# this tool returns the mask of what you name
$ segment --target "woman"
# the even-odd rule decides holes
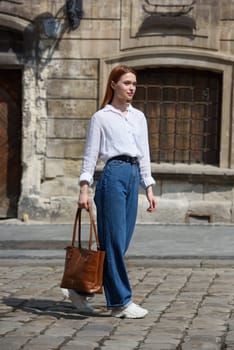
[[[78,202],[79,207],[88,209],[90,205],[88,190],[93,181],[93,176],[96,164],[99,157],[105,162],[105,166],[98,180],[94,199],[97,210],[97,225],[101,249],[106,251],[106,256],[104,270],[104,288],[107,304],[107,308],[112,310],[112,316],[122,318],[141,318],[148,314],[147,310],[133,303],[131,290],[124,260],[124,256],[128,248],[134,230],[137,212],[139,183],[145,189],[149,205],[148,212],[156,211],[156,201],[152,188],[155,182],[151,175],[148,140],[147,124],[144,114],[130,105],[136,90],[136,73],[133,69],[126,66],[117,66],[111,71],[108,81],[105,96],[100,110],[95,113],[91,119],[87,135],[86,145],[80,179],[80,192]],[[79,311],[91,311],[85,295],[78,294],[73,291],[70,296]]]

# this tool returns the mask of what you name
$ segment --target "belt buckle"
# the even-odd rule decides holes
[[[123,157],[125,158],[126,162],[133,164],[132,163],[132,157],[128,156]]]
[[[131,165],[132,164],[137,164],[138,160],[137,162],[137,157],[134,157],[130,158]]]

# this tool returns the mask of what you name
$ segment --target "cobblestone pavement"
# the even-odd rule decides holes
[[[133,288],[134,301],[141,304],[149,310],[149,314],[145,319],[133,320],[123,320],[110,317],[110,313],[105,308],[105,300],[103,295],[97,295],[91,303],[96,307],[98,314],[90,316],[78,314],[70,302],[64,299],[59,288],[59,283],[63,270],[63,260],[41,259],[37,261],[16,259],[1,259],[0,264],[0,293],[1,298],[0,311],[0,350],[7,350],[95,350],[134,350],[203,350],[234,349],[234,270],[230,267],[192,267],[180,266],[170,267],[145,264],[142,259],[136,264],[131,259],[128,263],[129,274]]]

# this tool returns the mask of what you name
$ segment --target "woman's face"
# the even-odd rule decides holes
[[[131,102],[134,96],[136,89],[136,75],[130,72],[128,73],[126,73],[121,76],[117,83],[116,84],[113,80],[111,86],[114,92],[114,98],[125,101],[126,102]]]

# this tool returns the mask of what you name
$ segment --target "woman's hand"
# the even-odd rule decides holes
[[[84,181],[83,180],[80,184],[80,191],[78,200],[78,204],[79,208],[83,209],[84,207],[87,211],[90,207],[89,194],[89,186],[88,182]]]
[[[148,212],[152,212],[156,211],[157,207],[157,201],[153,193],[153,191],[152,186],[148,186],[150,187],[147,187],[146,192],[146,196],[150,205],[147,210]]]

